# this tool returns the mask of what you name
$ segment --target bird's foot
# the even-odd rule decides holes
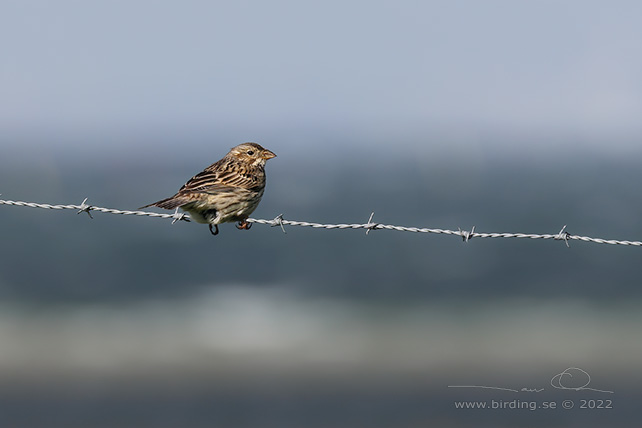
[[[249,230],[253,224],[244,219],[243,221],[239,221],[239,223],[235,226],[240,230]]]
[[[218,225],[215,225],[209,224],[209,229],[212,235],[217,235],[219,232]],[[214,231],[213,229],[213,225],[215,229]]]

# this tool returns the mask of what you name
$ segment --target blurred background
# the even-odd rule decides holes
[[[74,204],[133,209],[173,194],[185,181],[243,141],[256,141],[279,155],[267,164],[268,184],[255,218],[365,223],[373,210],[376,223],[491,232],[557,233],[565,223],[570,233],[613,239],[641,240],[642,66],[642,6],[639,2],[548,1],[300,2],[4,1],[0,7],[0,194],[2,199]],[[18,427],[302,427],[535,427],[637,426],[642,366],[640,248],[547,240],[472,239],[388,231],[285,229],[256,225],[248,232],[224,224],[218,237],[211,236],[205,225],[147,218],[54,211],[0,205],[0,425]],[[458,401],[555,403],[557,409],[457,409]],[[553,389],[551,379],[571,366],[585,370],[566,377],[568,389]],[[612,409],[582,409],[582,400],[612,400]],[[562,400],[572,400],[574,409],[561,409]]]

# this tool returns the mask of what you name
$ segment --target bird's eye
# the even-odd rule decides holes
[[[248,153],[247,154],[251,156],[254,155],[254,151],[250,150],[246,152]]]

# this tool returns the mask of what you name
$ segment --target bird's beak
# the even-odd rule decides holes
[[[262,158],[266,160],[276,157],[276,154],[266,149],[262,151]]]

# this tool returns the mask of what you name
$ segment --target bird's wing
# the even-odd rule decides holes
[[[221,192],[230,191],[238,187],[247,189],[255,187],[257,184],[252,174],[249,174],[235,166],[230,164],[223,164],[218,162],[191,178],[178,192]]]

